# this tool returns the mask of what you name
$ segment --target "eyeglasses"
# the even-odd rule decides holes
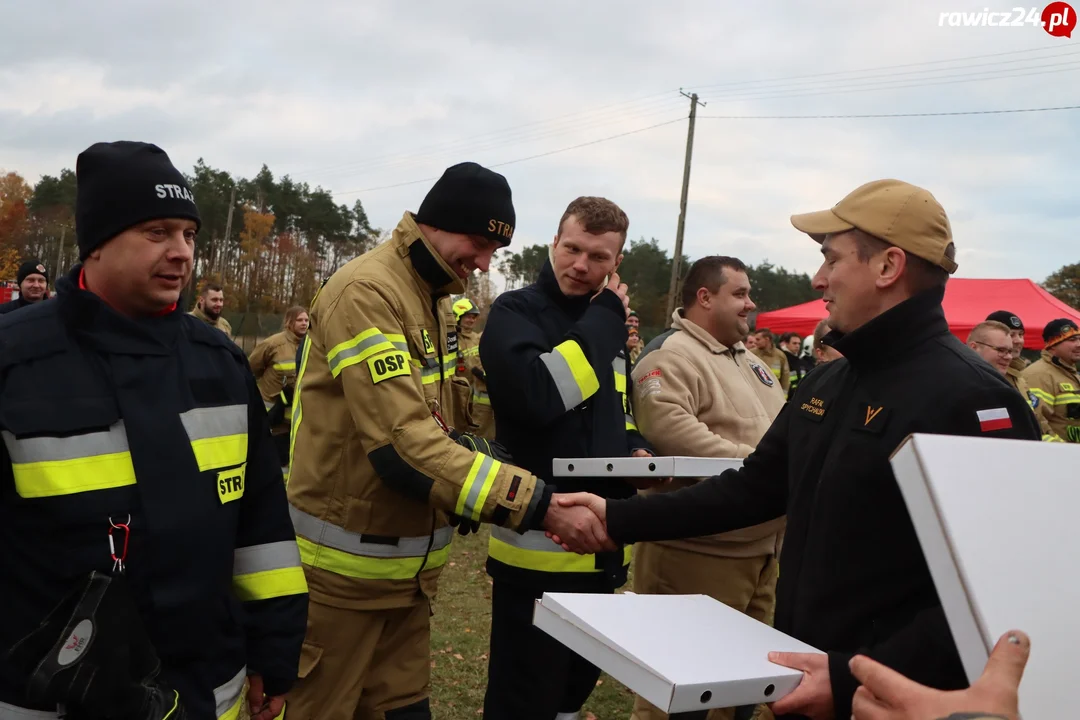
[[[979,341],[973,341],[977,344],[991,349],[995,351],[1000,355],[1005,356],[1011,356],[1012,352],[1012,347],[1005,347],[993,346],[983,342]]]

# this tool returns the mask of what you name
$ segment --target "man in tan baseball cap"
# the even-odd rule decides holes
[[[950,224],[943,208],[929,191],[898,180],[887,179],[870,182],[854,190],[831,209],[791,216],[792,225],[821,244],[825,261],[814,279],[814,287],[822,292],[829,311],[829,324],[835,331],[850,332],[877,315],[922,291],[944,286],[948,278],[957,268]]]

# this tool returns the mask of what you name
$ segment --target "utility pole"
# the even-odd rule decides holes
[[[59,241],[59,247],[56,267],[54,273],[54,277],[58,277],[66,272],[62,265],[64,245],[66,233],[66,225],[61,225],[61,233]]]
[[[697,93],[688,95],[680,90],[680,94],[691,99],[684,169],[681,194],[680,207],[672,269],[666,313],[665,327],[671,327],[671,319],[677,304],[676,296],[679,281],[687,204],[697,106],[707,104],[699,102]]]
[[[234,185],[231,191],[225,231],[221,249],[219,247],[219,257],[218,270],[221,276],[221,281],[224,282],[224,269],[225,257],[227,250],[227,244],[231,233],[235,204],[235,200],[236,190]]]

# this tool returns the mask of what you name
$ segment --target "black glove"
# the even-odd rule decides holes
[[[501,462],[512,463],[512,458],[506,448],[498,443],[470,433],[460,433],[452,428],[449,435],[456,442],[474,452],[479,452],[489,456]],[[465,536],[479,531],[480,522],[469,519],[465,519],[450,513],[448,517],[450,525],[456,527],[460,535]]]
[[[481,368],[477,367],[473,367],[471,371],[474,376],[480,380],[486,382],[486,376],[484,372]]]
[[[505,447],[499,443],[470,433],[460,433],[455,430],[451,430],[450,437],[459,444],[475,452],[480,452],[504,463],[513,463],[513,458]]]
[[[119,720],[186,720],[187,716],[176,692],[159,681],[160,661],[146,634],[123,576],[93,572],[52,611],[37,629],[17,642],[8,653],[8,659],[25,684],[25,696],[31,704],[67,706],[69,718],[107,717]]]
[[[284,423],[286,406],[280,395],[275,399],[275,403],[268,411],[268,422],[271,428]]]

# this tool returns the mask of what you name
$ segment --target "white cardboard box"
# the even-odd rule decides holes
[[[623,477],[698,478],[715,476],[727,470],[741,468],[743,459],[675,456],[645,458],[617,457],[607,458],[557,458],[553,460],[553,477]]]
[[[791,692],[800,683],[802,672],[768,662],[769,651],[820,652],[705,595],[666,595],[545,593],[534,609],[534,624],[664,711],[672,713],[772,702]]]
[[[1029,441],[914,434],[895,452],[891,462],[925,555],[969,681],[977,680],[997,639],[1012,628],[1024,631],[1032,640],[1031,654],[1020,689],[1021,715],[1032,720],[1056,717],[1075,703],[1075,649],[1080,646],[1080,524],[1076,521],[1080,500],[1080,446]]]

